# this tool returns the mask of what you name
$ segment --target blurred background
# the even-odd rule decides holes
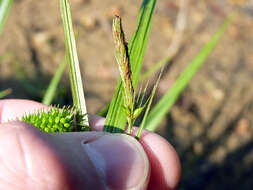
[[[167,56],[172,56],[172,60],[167,64],[166,71],[160,83],[156,97],[156,102],[169,89],[182,71],[204,46],[215,32],[219,29],[229,15],[234,11],[238,14],[205,63],[184,91],[175,105],[161,124],[157,132],[166,138],[176,148],[182,163],[182,178],[178,189],[253,189],[253,116],[253,47],[253,0],[158,0],[147,51],[145,57],[143,71],[147,71],[153,65]],[[58,1],[46,0],[41,1],[27,0],[15,0],[2,35],[0,39],[0,91],[8,89],[10,93],[6,98],[23,98],[41,101],[47,87],[58,66],[63,59],[65,46]],[[141,5],[141,0],[71,0],[73,18],[76,32],[80,63],[84,80],[84,86],[89,112],[95,114],[99,111],[111,100],[119,74],[114,57],[111,29],[111,22],[114,15],[121,15],[127,40],[129,40],[136,27],[138,11]],[[65,72],[60,84],[54,104],[71,104],[71,95],[67,72]]]

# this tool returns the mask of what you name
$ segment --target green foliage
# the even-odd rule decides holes
[[[163,119],[174,104],[180,95],[181,93],[189,83],[192,78],[199,69],[213,49],[218,42],[218,41],[227,28],[231,21],[231,18],[228,18],[228,19],[222,26],[219,30],[211,39],[199,53],[193,60],[189,65],[177,79],[175,83],[173,84],[172,88],[167,91],[166,93],[152,109],[149,116],[147,118],[147,122],[145,128],[149,130],[153,131],[157,128],[159,124]]]
[[[0,3],[0,35],[1,35],[5,24],[8,16],[9,14],[10,9],[13,3],[13,0],[1,0]]]
[[[10,89],[5,89],[7,90],[0,91],[0,99],[5,97],[11,93],[13,91]]]
[[[116,17],[113,21],[113,36],[114,40],[115,48],[116,59],[119,67],[121,79],[123,84],[124,94],[124,104],[123,108],[126,116],[127,117],[128,127],[128,134],[131,134],[133,125],[135,121],[144,109],[148,101],[146,102],[144,106],[142,106],[142,102],[143,98],[139,102],[141,91],[139,94],[138,99],[139,100],[135,101],[135,93],[132,84],[132,73],[128,58],[128,54],[124,37],[124,33],[122,28],[121,21],[120,17],[116,16]]]
[[[172,87],[162,98],[149,113],[151,106],[161,75],[159,77],[148,100],[143,104],[144,95],[138,94],[137,101],[135,101],[135,94],[138,81],[143,80],[159,69],[170,60],[169,56],[162,60],[143,75],[139,77],[149,37],[156,4],[156,0],[143,0],[138,18],[137,29],[133,35],[128,46],[124,40],[124,34],[121,26],[121,22],[118,17],[114,20],[113,27],[116,59],[120,67],[121,78],[118,82],[113,98],[109,106],[108,112],[105,123],[104,131],[114,133],[120,132],[123,133],[126,127],[126,122],[128,122],[128,133],[131,133],[131,129],[137,117],[145,110],[144,116],[136,137],[139,138],[144,127],[153,131],[156,129],[160,122],[175,103],[181,93],[204,62],[229,24],[232,19],[228,19],[216,34],[212,38],[193,60],[176,81]],[[66,107],[61,108],[57,107],[52,107],[46,110],[41,110],[37,113],[24,115],[22,120],[31,124],[37,127],[44,132],[61,132],[84,131],[90,130],[85,99],[84,95],[82,79],[79,64],[73,27],[69,0],[59,0],[64,30],[66,49],[66,57],[59,67],[52,80],[43,99],[43,103],[49,105],[53,100],[57,86],[67,63],[69,64],[69,70],[74,108]],[[0,3],[0,36],[7,18],[13,0],[2,0]],[[9,90],[0,91],[0,98],[5,97]],[[147,86],[143,92],[146,92]]]
[[[144,0],[142,4],[138,19],[137,30],[133,35],[130,42],[128,46],[128,51],[132,74],[132,85],[135,90],[137,83],[140,72],[142,65],[147,44],[149,38],[152,21],[156,4],[156,0]],[[119,80],[112,100],[106,118],[105,124],[104,131],[111,132],[111,133],[124,132],[126,127],[126,123],[127,119],[125,115],[123,106],[124,104],[123,91],[124,91],[121,79]]]
[[[70,5],[68,0],[60,0],[60,6],[62,19],[63,23],[65,38],[66,50],[67,58],[69,66],[70,81],[71,83],[72,95],[75,108],[83,115],[85,116],[85,121],[84,119],[82,125],[85,126],[89,127],[88,117],[87,112],[86,104],[84,94],[82,79],[79,64],[76,46],[75,37],[73,27],[71,14]]]
[[[26,122],[38,128],[42,131],[51,133],[60,132],[66,132],[83,131],[87,131],[87,128],[80,125],[83,121],[84,117],[85,116],[81,115],[72,108],[68,107],[64,107],[60,110],[59,107],[52,107],[48,110],[40,110],[36,113],[29,114],[25,115],[22,117],[22,121]]]
[[[52,102],[56,94],[57,87],[59,83],[65,69],[67,64],[66,57],[64,57],[64,59],[57,69],[57,70],[54,75],[54,76],[49,85],[43,98],[42,103],[46,105],[50,105]]]

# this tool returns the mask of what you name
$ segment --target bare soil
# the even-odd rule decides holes
[[[160,85],[156,101],[169,89],[177,77],[223,23],[228,15],[235,11],[239,14],[229,28],[203,66],[193,79],[176,104],[168,114],[158,131],[163,136],[174,145],[181,158],[183,174],[179,189],[253,189],[253,127],[253,90],[252,86],[253,78],[253,0],[209,0],[201,1],[189,0],[187,21],[187,25],[177,52],[173,59],[169,64]],[[64,39],[59,10],[58,1],[46,0],[41,1],[27,0],[16,0],[1,38],[0,53],[0,91],[7,88],[12,88],[12,93],[6,98],[27,98],[40,101],[51,78],[64,56]],[[73,15],[77,38],[78,48],[89,112],[93,114],[97,113],[112,97],[119,74],[114,58],[111,31],[111,20],[115,14],[121,14],[127,40],[129,40],[136,27],[137,15],[141,2],[136,0],[71,0]],[[178,1],[166,0],[158,1],[149,43],[145,58],[143,72],[148,69],[168,54],[168,49],[176,34],[175,26],[178,12],[180,7]],[[57,97],[54,102],[58,104],[71,104],[71,96],[67,72],[66,72],[61,82]]]

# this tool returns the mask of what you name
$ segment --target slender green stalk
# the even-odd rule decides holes
[[[82,115],[83,115],[84,119],[81,125],[85,126],[89,126],[88,118],[85,99],[84,94],[83,85],[81,75],[78,58],[76,46],[75,37],[73,29],[72,19],[71,14],[70,5],[68,0],[60,0],[60,2],[61,14],[64,28],[65,38],[66,50],[68,63],[69,65],[71,86],[74,105],[78,112]]]
[[[193,60],[189,65],[177,79],[175,83],[173,85],[155,106],[150,113],[147,119],[146,125],[146,129],[153,131],[157,128],[159,124],[174,104],[180,95],[181,93],[188,84],[192,78],[199,69],[213,49],[218,42],[218,41],[227,28],[231,21],[232,18],[228,18],[227,20],[219,30],[211,39],[206,45]]]
[[[8,16],[9,14],[10,9],[13,3],[13,0],[1,0],[0,3],[0,35],[1,35],[5,24]]]
[[[65,69],[67,64],[66,56],[65,56],[63,61],[62,62],[58,67],[56,72],[55,72],[54,76],[51,81],[49,85],[43,98],[42,103],[48,105],[52,104],[52,102],[56,94],[57,87],[59,83]]]

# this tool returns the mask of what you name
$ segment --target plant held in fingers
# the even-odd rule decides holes
[[[128,128],[127,133],[131,135],[133,125],[135,121],[145,108],[147,104],[149,108],[145,110],[148,112],[156,89],[157,85],[155,85],[153,93],[151,95],[143,105],[144,94],[145,94],[147,88],[146,87],[143,94],[141,98],[141,93],[140,91],[136,102],[135,101],[135,91],[132,84],[132,74],[131,67],[129,61],[128,51],[127,44],[125,40],[124,34],[122,26],[121,19],[118,15],[113,20],[113,27],[112,25],[113,36],[115,47],[115,55],[118,65],[122,82],[123,83],[124,101],[123,109],[126,115],[128,124]],[[160,76],[157,81],[159,82]]]
[[[204,62],[233,18],[229,18],[220,29],[212,38],[193,60],[181,75],[177,79],[173,86],[161,99],[154,107],[150,113],[151,105],[162,74],[163,66],[166,62],[159,63],[154,70],[161,68],[160,74],[155,83],[149,97],[144,102],[144,95],[147,90],[147,86],[137,94],[136,89],[138,82],[146,48],[150,33],[153,17],[155,12],[156,0],[143,0],[138,18],[137,29],[132,36],[129,44],[126,43],[122,26],[121,19],[118,15],[113,19],[112,30],[115,49],[115,56],[120,72],[120,77],[111,102],[108,107],[108,111],[105,122],[104,131],[112,133],[124,133],[127,128],[127,134],[131,134],[133,126],[137,118],[144,112],[142,120],[135,138],[139,139],[144,128],[153,131],[157,128],[160,122],[166,115],[166,114],[175,103],[181,93]],[[64,60],[68,63],[71,88],[73,100],[73,107],[64,107],[61,109],[58,107],[52,107],[46,110],[41,110],[36,113],[23,116],[22,120],[30,123],[42,130],[46,132],[61,132],[84,131],[90,130],[82,80],[79,64],[75,38],[72,22],[69,0],[60,0],[61,13],[63,24],[66,48],[66,55]],[[64,70],[65,64],[64,61],[47,94],[50,94],[42,101],[47,103],[51,101],[57,85]],[[163,59],[168,61],[168,58]]]
[[[73,108],[64,106],[61,110],[59,107],[50,107],[49,109],[45,110],[40,110],[36,113],[24,115],[22,118],[22,121],[29,123],[38,128],[42,131],[51,133],[60,132],[65,132],[84,131],[88,131],[87,127],[82,125],[82,121],[84,120],[84,115],[82,115]]]
[[[124,110],[126,114],[127,117],[129,133],[130,133],[132,127],[135,119],[137,118],[134,114],[135,110],[134,99],[134,90],[132,84],[132,75],[127,49],[127,44],[126,44],[124,35],[121,23],[121,18],[117,16],[116,17],[113,21],[113,26],[112,28],[115,47],[115,56],[118,64],[121,77],[124,89]]]
[[[65,37],[66,51],[66,56],[69,67],[69,73],[71,85],[72,94],[74,106],[72,107],[64,107],[61,109],[58,107],[52,107],[48,110],[41,110],[36,113],[30,114],[23,116],[22,120],[31,124],[45,132],[65,132],[82,131],[86,131],[90,130],[88,119],[87,111],[84,94],[81,74],[79,64],[74,33],[71,15],[70,5],[68,0],[60,0],[60,6],[63,25]]]

